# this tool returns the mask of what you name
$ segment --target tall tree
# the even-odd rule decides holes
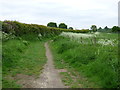
[[[59,28],[67,29],[67,25],[63,23],[60,23],[59,26]]]
[[[97,26],[96,25],[92,25],[91,28],[92,31],[95,32],[97,31]]]
[[[57,27],[57,24],[54,22],[50,22],[46,25],[49,27]]]

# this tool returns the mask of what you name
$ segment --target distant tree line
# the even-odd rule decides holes
[[[113,28],[109,28],[106,26],[103,28],[99,27],[98,29],[96,25],[92,25],[91,28],[91,32],[97,32],[95,31],[100,32],[110,32],[108,33],[113,32],[115,33],[120,32],[120,27],[116,26],[111,27]]]
[[[113,32],[120,32],[120,27],[116,26],[111,27],[113,28],[108,28],[107,26],[103,28],[99,27],[98,29],[96,25],[92,25],[91,28],[90,32],[110,32],[108,33]],[[57,23],[53,22],[49,22],[47,25],[47,27],[52,27],[64,29],[69,29],[74,30],[73,27],[67,27],[69,26],[64,23],[60,23],[57,27]]]

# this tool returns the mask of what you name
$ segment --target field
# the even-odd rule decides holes
[[[5,21],[1,23],[3,23],[2,36],[2,42],[0,42],[2,47],[2,66],[0,69],[2,69],[2,87],[5,88],[31,88],[35,88],[30,85],[35,84],[36,84],[36,88],[41,88],[42,86],[40,87],[41,83],[43,83],[45,88],[50,88],[49,85],[54,84],[62,84],[59,86],[63,86],[67,88],[117,88],[120,84],[118,80],[119,80],[118,73],[119,68],[118,57],[118,43],[119,45],[118,38],[118,33],[112,32],[106,33],[108,32],[93,32],[88,30],[82,29],[84,30],[75,30],[55,28],[34,24],[26,24],[15,21]],[[42,77],[39,75],[43,75],[43,78],[39,78]],[[56,86],[52,85],[53,89]],[[57,76],[59,79],[59,81],[57,81]],[[61,75],[58,75],[58,71],[59,73]],[[62,83],[60,81],[61,79]],[[24,85],[25,83],[26,87]],[[49,71],[52,70],[54,71]]]

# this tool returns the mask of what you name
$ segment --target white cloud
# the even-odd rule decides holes
[[[0,0],[0,20],[17,20],[21,22],[29,23],[33,23],[46,25],[48,22],[53,21],[58,23],[63,22],[64,22],[70,26],[72,26],[75,28],[88,28],[93,24],[104,27],[107,26],[112,27],[113,25],[117,25],[118,19],[117,20],[118,14],[118,8],[117,4],[119,0]]]

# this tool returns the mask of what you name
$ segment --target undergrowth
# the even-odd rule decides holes
[[[73,40],[72,42],[69,38],[61,37],[56,37],[51,44],[51,46],[53,49],[53,54],[57,53],[58,57],[55,57],[54,55],[55,61],[55,66],[57,66],[59,68],[64,68],[66,67],[61,67],[61,63],[63,66],[68,65],[69,65],[69,68],[73,68],[78,72],[88,78],[89,81],[93,82],[98,86],[104,88],[117,88],[118,82],[117,84],[118,77],[117,73],[118,63],[118,48],[117,46],[111,47],[113,46],[104,46],[97,44],[96,45],[90,44],[81,44]],[[62,63],[63,62],[65,63]]]

